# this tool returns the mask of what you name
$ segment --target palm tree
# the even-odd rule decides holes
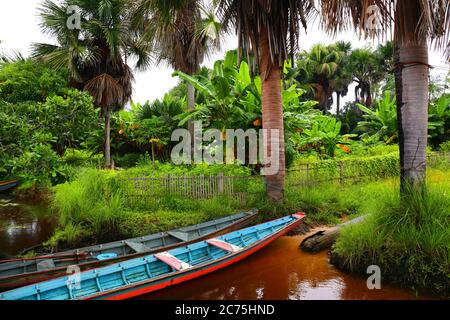
[[[338,68],[334,77],[330,82],[330,86],[336,94],[336,103],[337,107],[336,112],[337,117],[341,116],[340,115],[341,109],[341,97],[344,97],[348,94],[349,86],[353,81],[352,74],[350,67],[350,56],[352,47],[351,44],[352,43],[339,41],[334,46],[335,50],[339,51],[340,59]]]
[[[12,63],[25,60],[24,56],[19,51],[15,50],[14,50],[10,53],[4,52],[4,51],[0,49],[0,63]],[[0,39],[0,46],[2,42]]]
[[[318,102],[318,108],[324,112],[328,111],[331,106],[333,90],[330,83],[337,73],[341,59],[341,52],[337,51],[334,46],[327,46],[320,44],[316,44],[311,49],[311,50],[300,55],[300,60],[305,60],[308,73],[312,75],[312,85],[314,89],[316,98],[315,98]]]
[[[130,99],[132,92],[133,72],[126,62],[130,55],[136,57],[138,69],[147,67],[151,61],[149,53],[151,48],[137,38],[130,28],[130,21],[128,1],[124,0],[64,0],[60,5],[48,0],[44,0],[40,9],[41,27],[44,32],[57,40],[58,45],[42,44],[33,44],[33,57],[45,60],[54,68],[61,68],[68,67],[70,71],[70,83],[73,87],[90,92],[96,106],[101,108],[101,115],[105,120],[105,141],[104,150],[106,167],[111,167],[110,134],[110,124],[111,112],[120,111]],[[80,9],[81,23],[81,29],[75,29],[67,27],[67,7],[75,4]]]
[[[225,28],[235,27],[239,41],[239,52],[247,55],[247,61],[251,61],[250,56],[253,55],[255,64],[258,63],[262,84],[262,104],[263,128],[269,131],[264,149],[266,157],[274,155],[279,161],[279,172],[275,174],[266,176],[266,186],[268,198],[274,201],[283,200],[285,175],[285,149],[281,82],[283,66],[288,56],[292,57],[297,44],[300,28],[300,22],[306,29],[306,23],[314,9],[314,1],[310,0],[295,1],[287,0],[279,0],[275,1],[269,0],[218,0],[218,7],[222,22]],[[271,150],[272,138],[270,133],[273,129],[278,135],[273,141],[278,143],[278,150]]]
[[[393,2],[389,0],[356,1],[352,0],[322,0],[323,23],[325,28],[332,32],[344,30],[350,26],[351,21],[353,25],[366,30],[368,36],[381,36],[387,31],[392,29],[392,21],[394,21],[394,37],[398,123],[400,151],[401,183],[403,194],[411,187],[420,187],[425,183],[428,109],[429,72],[428,43],[433,40],[438,48],[444,49],[450,59],[450,2],[443,0],[421,0],[399,1]],[[380,9],[379,26],[366,28],[367,22],[373,21],[373,17],[368,14],[370,5],[376,5]]]
[[[206,8],[200,0],[137,0],[137,4],[134,22],[135,26],[141,29],[145,39],[150,42],[154,42],[158,51],[159,56],[157,60],[158,63],[165,61],[176,70],[192,76],[199,71],[201,64],[207,56],[215,50],[220,48],[220,38],[221,26],[216,17],[215,10],[213,6]],[[191,111],[195,109],[195,90],[191,83],[187,83],[187,94],[188,110]],[[194,130],[191,121],[189,127],[192,132]]]

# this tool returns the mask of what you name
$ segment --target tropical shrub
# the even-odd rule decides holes
[[[364,112],[364,121],[358,123],[357,130],[364,133],[362,134],[361,139],[366,139],[369,137],[374,137],[376,141],[382,140],[387,144],[395,143],[398,139],[397,118],[397,113],[396,98],[392,96],[390,91],[385,91],[383,99],[375,101],[374,106],[375,104],[374,110],[370,109],[362,104],[357,105],[362,112]]]
[[[435,147],[444,142],[450,139],[450,94],[445,94],[440,97],[434,101],[430,102],[429,113],[429,129],[430,143]]]
[[[325,116],[319,116],[314,118],[310,128],[305,129],[298,135],[292,138],[298,143],[299,149],[304,150],[310,148],[315,149],[320,156],[334,158],[336,154],[336,149],[340,148],[347,152],[351,153],[351,149],[346,146],[351,138],[355,136],[350,134],[346,135],[341,135],[341,123],[333,117]]]

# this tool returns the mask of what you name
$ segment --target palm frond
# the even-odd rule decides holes
[[[246,55],[249,62],[252,54],[259,62],[260,55],[259,48],[260,50],[259,40],[261,32],[267,32],[270,50],[270,59],[280,67],[283,67],[284,61],[293,56],[297,49],[300,30],[300,25],[306,30],[307,23],[316,13],[313,0],[302,0],[298,1],[286,0],[280,0],[276,1],[268,0],[219,0],[219,15],[226,30],[230,30],[231,27],[235,27],[239,41],[240,54]]]
[[[85,85],[85,89],[93,96],[94,102],[97,106],[101,106],[103,108],[108,108],[121,104],[123,100],[124,92],[123,88],[119,82],[108,74],[102,74],[92,79]]]

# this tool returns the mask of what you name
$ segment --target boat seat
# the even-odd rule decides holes
[[[37,271],[45,271],[53,269],[56,267],[53,259],[45,259],[47,260],[43,260],[38,263],[37,264]]]
[[[167,233],[172,236],[182,241],[189,241],[189,237],[188,233],[180,231],[168,231]]]
[[[155,257],[159,260],[163,262],[178,271],[188,269],[192,267],[191,265],[179,259],[172,255],[168,252],[164,252],[156,254],[155,253]]]
[[[225,251],[232,253],[234,253],[242,250],[242,247],[226,242],[222,240],[216,239],[209,239],[211,240],[207,240],[206,242],[211,245],[219,248]]]
[[[135,242],[129,241],[125,241],[125,244],[137,253],[141,253],[146,252],[151,250],[149,247],[142,243]]]

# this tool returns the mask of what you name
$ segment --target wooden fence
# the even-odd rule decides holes
[[[246,194],[245,189],[241,186],[250,180],[262,180],[264,177],[244,176],[226,176],[222,173],[215,176],[208,176],[202,175],[190,176],[186,175],[182,176],[169,175],[157,178],[153,177],[131,178],[127,180],[129,193],[128,196],[133,197],[160,197],[168,195],[194,199],[205,199],[212,198],[216,196],[230,196],[237,199],[242,202],[246,202]]]
[[[162,177],[151,177],[131,178],[125,179],[129,198],[158,198],[166,196],[178,196],[183,198],[200,199],[207,199],[219,196],[231,197],[245,203],[249,195],[260,194],[265,191],[265,176],[226,176],[222,173],[215,176],[198,175],[194,176],[182,175],[184,176],[169,175]],[[399,174],[398,160],[392,159],[389,165],[377,163],[368,164],[362,160],[360,164],[356,161],[348,163],[341,161],[321,162],[297,165],[288,169],[286,175],[286,187],[314,186],[322,183],[339,182],[337,183],[354,182],[365,178],[378,179]],[[443,154],[433,154],[429,160],[430,166],[443,161],[449,164],[450,160],[448,152]]]

